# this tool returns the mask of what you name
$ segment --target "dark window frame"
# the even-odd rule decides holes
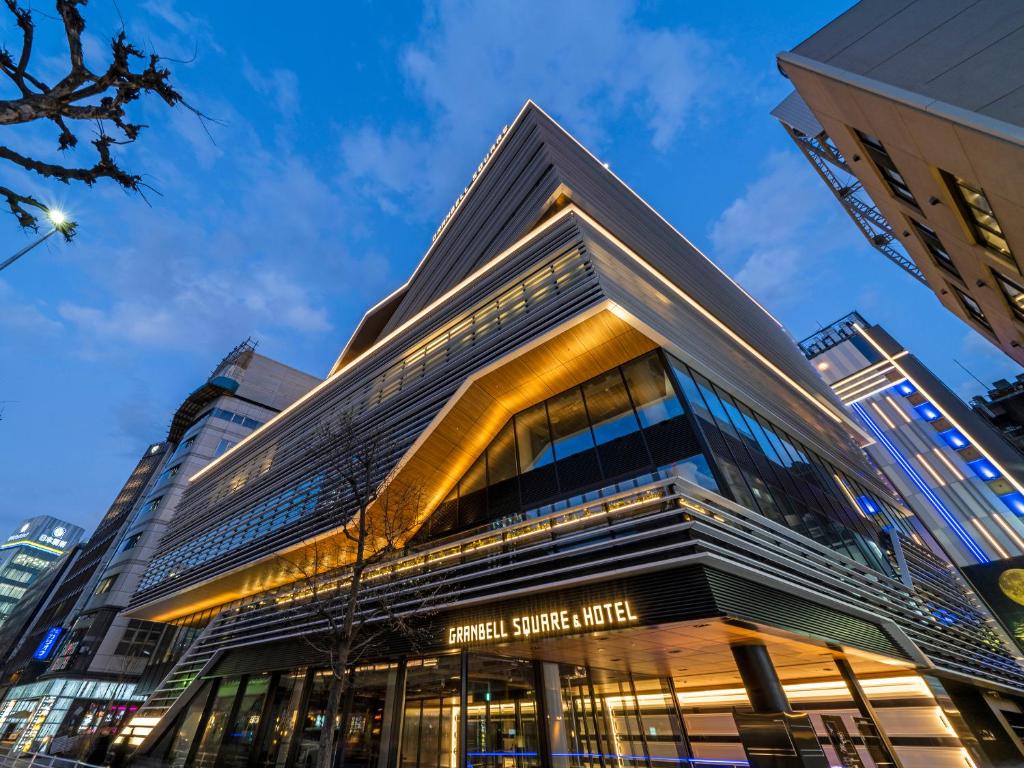
[[[948,251],[939,237],[937,232],[929,226],[920,222],[913,218],[908,217],[917,236],[922,245],[931,255],[936,265],[962,282],[963,278]]]
[[[965,224],[968,228],[976,244],[984,248],[1001,259],[1016,266],[1016,261],[1005,232],[995,213],[988,196],[982,187],[946,171],[942,171],[941,175]],[[967,198],[964,189],[981,197],[988,206],[987,210],[970,202]],[[1003,241],[1006,245],[1005,251],[992,244],[980,233],[987,232]],[[995,224],[995,228],[980,221],[975,211],[992,219]]]
[[[854,129],[857,138],[863,150],[867,154],[883,182],[887,185],[893,197],[920,211],[920,207],[904,175],[897,167],[894,160],[882,141],[873,135]]]
[[[1024,287],[997,271],[992,269],[993,277],[1000,289],[1001,293],[1009,306],[1012,315],[1019,321],[1024,321],[1024,306],[1018,306],[1008,291],[1007,286],[1011,287],[1024,296]]]
[[[962,308],[969,318],[989,331],[993,332],[991,324],[977,300],[966,292],[955,286],[950,285],[958,299]]]

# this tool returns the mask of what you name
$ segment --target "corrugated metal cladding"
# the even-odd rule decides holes
[[[656,278],[573,214],[558,219],[470,284],[464,286],[405,329],[401,325],[542,219],[555,191],[569,189],[574,202],[715,315],[823,403],[836,403],[787,334],[758,306],[538,109],[526,109],[408,286],[384,332],[395,333],[332,380],[313,397],[261,431],[194,482],[187,491],[160,549],[164,567],[175,575],[138,592],[130,605],[139,606],[260,558],[331,526],[318,510],[278,527],[245,517],[258,505],[319,473],[323,459],[310,444],[316,425],[351,408],[363,414],[365,429],[386,430],[395,436],[396,462],[469,376],[609,297],[673,343],[686,361],[744,400],[758,406],[870,486],[878,488],[875,478],[865,471],[848,434]],[[534,284],[538,271],[557,269],[560,273],[551,290],[540,291],[525,303],[525,309],[489,328],[485,339],[449,343],[427,374],[395,378],[396,365],[474,313],[481,312],[512,286]],[[206,532],[230,527],[239,545],[201,563],[174,562],[173,552]],[[325,484],[321,498],[333,490]]]

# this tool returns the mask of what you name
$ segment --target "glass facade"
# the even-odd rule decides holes
[[[419,534],[419,538],[436,537],[550,511],[553,502],[576,503],[598,495],[599,489],[619,481],[668,470],[716,491],[718,487],[691,420],[678,395],[661,353],[653,352],[521,411],[507,422]]]
[[[680,362],[656,350],[520,412],[507,422],[417,536],[421,541],[489,525],[497,527],[599,496],[604,489],[619,490],[622,480],[678,475],[729,497],[748,508],[875,569],[888,572],[890,567],[876,541],[881,529],[892,525],[910,535],[917,533],[906,513],[804,446],[800,441]]]

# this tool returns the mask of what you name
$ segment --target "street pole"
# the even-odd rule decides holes
[[[20,250],[1,264],[0,265],[0,272],[9,266],[29,251],[42,243],[58,231],[56,226],[35,241]]]

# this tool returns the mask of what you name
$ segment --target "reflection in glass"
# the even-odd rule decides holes
[[[637,431],[640,427],[633,410],[619,369],[613,369],[583,384],[583,390],[595,438],[598,445],[604,444]]]
[[[594,442],[579,388],[573,388],[548,400],[548,407],[556,457],[561,460],[594,447]]]
[[[547,417],[545,403],[542,402],[520,413],[515,419],[516,431],[518,446],[520,471],[524,473],[539,467],[549,464],[553,461],[553,453],[551,447],[551,439]]]

